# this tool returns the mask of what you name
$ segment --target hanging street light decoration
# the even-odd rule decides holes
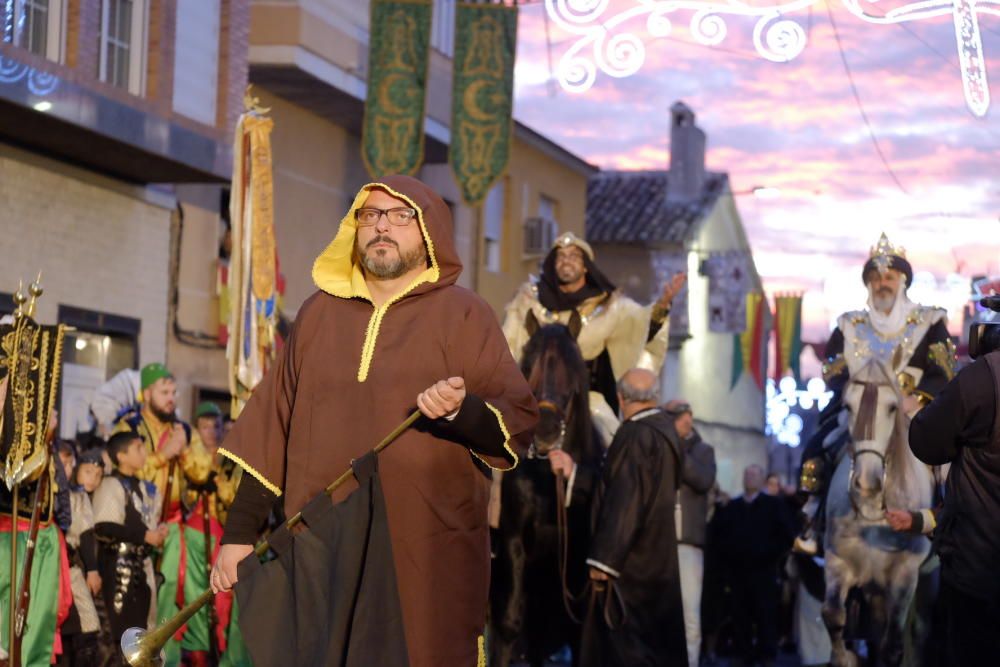
[[[728,35],[727,17],[737,17],[754,21],[753,40],[755,49],[761,57],[774,62],[788,62],[797,57],[806,47],[806,31],[799,22],[786,16],[816,4],[817,0],[790,0],[767,6],[756,6],[740,0],[635,0],[634,5],[616,12],[608,12],[611,0],[545,0],[546,13],[561,29],[577,37],[560,59],[556,75],[561,87],[570,92],[584,92],[593,86],[599,72],[615,78],[625,78],[638,72],[645,60],[645,45],[634,31],[621,28],[628,22],[644,18],[647,33],[654,38],[667,37],[673,29],[672,20],[683,12],[690,12],[689,29],[694,40],[704,46],[720,45]],[[841,0],[846,9],[859,19],[872,24],[895,24],[950,15],[953,19],[966,104],[975,117],[983,117],[991,104],[979,22],[980,15],[1000,16],[1000,0],[922,0],[901,5],[880,14],[869,13],[866,8],[876,2],[865,0]]]
[[[800,413],[815,410],[821,412],[833,398],[833,392],[828,390],[823,380],[819,378],[813,378],[808,381],[804,389],[800,389],[798,383],[789,375],[777,382],[768,378],[766,386],[766,435],[774,437],[777,442],[795,448],[801,444],[804,421]]]

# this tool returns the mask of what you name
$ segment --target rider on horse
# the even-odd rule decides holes
[[[903,248],[894,246],[883,233],[864,266],[862,276],[869,293],[868,309],[843,313],[826,347],[823,377],[835,396],[821,415],[817,430],[809,440],[803,453],[800,488],[812,496],[804,509],[808,519],[807,529],[795,542],[796,551],[814,555],[817,550],[815,532],[821,522],[821,503],[837,460],[848,438],[847,417],[841,399],[843,391],[852,375],[874,358],[892,368],[903,369],[896,375],[904,398],[903,409],[911,416],[932,399],[955,374],[955,349],[947,330],[945,309],[918,305],[909,299],[907,291],[913,280],[913,271]]]
[[[640,366],[659,373],[666,353],[669,332],[667,323],[671,302],[684,284],[684,274],[676,275],[664,286],[660,298],[649,306],[642,306],[620,292],[594,263],[594,251],[587,242],[568,232],[559,236],[543,263],[541,276],[525,283],[507,307],[503,330],[515,359],[520,360],[523,348],[529,337],[525,317],[532,311],[540,324],[567,323],[574,310],[579,313],[583,324],[577,341],[590,373],[590,402],[592,414],[607,445],[618,425],[617,414],[616,381],[630,368]]]

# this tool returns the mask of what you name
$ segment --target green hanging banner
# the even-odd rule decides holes
[[[498,4],[459,3],[456,8],[450,161],[464,200],[469,206],[476,206],[483,200],[493,184],[506,170],[509,159],[512,129],[513,82],[516,52],[517,8]]]
[[[415,175],[423,160],[424,144],[423,127],[431,29],[432,0],[371,0],[367,95],[362,140],[362,156],[367,169],[373,178],[394,174]]]

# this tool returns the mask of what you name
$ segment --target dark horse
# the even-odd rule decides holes
[[[505,667],[516,657],[523,655],[532,667],[542,667],[546,658],[568,644],[578,653],[579,628],[571,618],[563,594],[580,592],[586,582],[585,558],[588,541],[590,504],[587,490],[600,461],[601,444],[591,422],[589,407],[589,374],[575,340],[582,323],[575,313],[568,326],[557,324],[541,326],[530,312],[526,324],[531,336],[523,351],[522,370],[539,404],[540,419],[528,457],[502,478],[500,523],[495,538],[496,555],[492,570],[490,620],[490,667]],[[547,459],[550,450],[562,448],[577,464],[571,504],[560,518],[557,485],[566,486],[566,480],[556,478]],[[558,528],[561,517],[567,521],[562,531]]]

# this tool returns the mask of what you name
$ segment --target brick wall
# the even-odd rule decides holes
[[[217,126],[230,136],[237,120],[243,109],[243,97],[248,79],[248,54],[250,35],[250,0],[221,0],[221,19],[219,62],[219,82],[217,120]]]
[[[172,108],[174,59],[176,40],[176,0],[151,0],[149,12],[148,50],[147,65],[146,97],[153,101],[159,114],[164,115],[169,114]]]
[[[101,15],[101,2],[89,0],[67,0],[67,28],[66,65],[75,71],[81,80],[97,80],[99,73],[99,38]]]
[[[13,46],[0,43],[0,54],[6,54],[127,105],[145,112],[158,115],[197,132],[210,135],[218,141],[229,142],[235,122],[242,110],[242,100],[248,77],[248,58],[250,19],[250,0],[221,0],[217,124],[212,128],[172,111],[174,56],[175,52],[177,0],[149,0],[148,47],[146,62],[146,93],[144,98],[99,81],[101,0],[67,0],[65,64],[54,63]]]
[[[9,232],[0,235],[0,291],[14,292],[19,279],[30,280],[41,270],[45,292],[38,305],[38,320],[44,323],[55,323],[59,304],[63,304],[141,319],[140,356],[141,364],[163,360],[166,353],[170,211],[101,184],[101,178],[84,175],[81,179],[0,148],[0,228]]]

